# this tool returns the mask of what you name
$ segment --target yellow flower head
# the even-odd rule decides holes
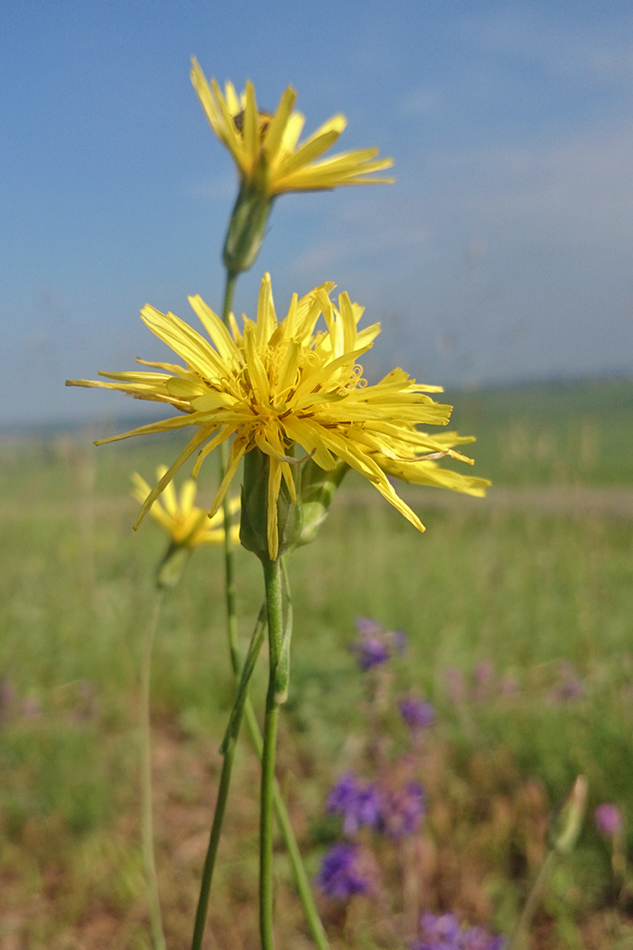
[[[375,160],[379,150],[371,149],[347,152],[322,161],[316,161],[334,145],[345,128],[346,120],[342,115],[334,116],[299,146],[298,142],[305,121],[301,113],[292,111],[297,95],[291,87],[286,88],[274,115],[258,111],[254,86],[248,81],[244,92],[239,98],[232,83],[226,82],[224,96],[215,78],[209,85],[195,57],[192,61],[191,79],[206,115],[217,137],[232,154],[242,183],[257,178],[258,186],[269,198],[284,192],[323,190],[345,185],[388,183],[391,179],[368,177],[393,165],[392,158]]]
[[[430,457],[412,460],[391,458],[377,452],[374,457],[383,470],[389,475],[410,483],[445,488],[472,496],[483,497],[491,483],[486,479],[465,475],[456,471],[442,468]],[[475,442],[475,436],[461,436],[456,432],[448,432],[433,435],[434,441],[443,447],[444,451],[437,454],[441,457],[448,450],[455,446]],[[421,444],[419,451],[424,453],[425,447]],[[419,433],[423,438],[427,438],[426,434]]]
[[[206,544],[223,544],[225,536],[223,512],[219,511],[210,518],[206,509],[202,509],[194,505],[197,488],[194,479],[187,479],[182,486],[179,499],[173,481],[169,482],[165,488],[160,500],[154,501],[149,510],[149,515],[166,531],[175,546],[191,548]],[[133,495],[142,505],[153,490],[138,473],[133,473],[132,478],[134,486]],[[156,471],[158,481],[166,474],[168,466],[160,465]],[[236,499],[231,502],[231,515],[239,511],[240,502]],[[233,540],[237,543],[239,539],[239,528],[236,524],[232,529]]]
[[[200,449],[193,473],[195,477],[205,457],[219,444],[233,438],[226,474],[215,498],[210,515],[216,513],[244,455],[256,447],[270,458],[268,486],[268,545],[271,560],[278,556],[277,501],[283,479],[292,500],[296,498],[292,467],[300,463],[293,456],[297,445],[324,470],[333,471],[339,458],[369,480],[416,528],[425,530],[416,515],[395,492],[386,471],[412,481],[430,471],[428,461],[447,456],[471,462],[444,441],[419,431],[417,425],[446,425],[453,407],[436,403],[427,393],[441,391],[441,387],[418,384],[401,369],[394,369],[377,384],[368,386],[358,360],[370,348],[380,331],[379,323],[359,331],[358,327],[363,309],[342,292],[336,308],[329,299],[334,284],[323,284],[300,299],[294,295],[286,318],[277,320],[268,274],[261,282],[256,323],[244,316],[242,331],[231,314],[229,330],[199,296],[188,298],[210,339],[205,338],[172,313],[163,314],[148,305],[140,313],[148,328],[184,360],[185,366],[137,360],[151,370],[122,373],[99,373],[113,382],[77,380],[67,384],[115,389],[138,398],[172,404],[182,414],[100,442],[192,426],[196,431],[189,443],[144,501],[139,522],[188,457]],[[325,328],[316,329],[322,315]]]

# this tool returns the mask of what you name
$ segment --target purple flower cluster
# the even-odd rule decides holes
[[[316,881],[324,894],[337,900],[346,901],[356,894],[367,894],[371,888],[371,880],[362,864],[361,850],[355,845],[343,843],[337,843],[324,856]]]
[[[327,799],[326,810],[342,818],[342,832],[348,838],[354,838],[364,826],[394,841],[416,833],[425,812],[425,793],[421,784],[411,778],[411,762],[405,757],[401,761],[379,767],[378,781],[364,780],[351,771],[344,773],[332,788]],[[324,893],[340,900],[346,900],[354,894],[367,893],[371,876],[371,853],[355,844],[339,843],[326,852],[316,882]],[[399,631],[386,631],[375,621],[361,617],[356,620],[356,638],[351,647],[361,670],[368,671],[386,662],[397,652],[402,652],[407,646],[407,636]],[[431,726],[435,716],[434,707],[410,694],[400,701],[400,712],[404,721],[414,733]]]
[[[411,950],[503,950],[505,943],[505,937],[493,937],[485,930],[477,927],[462,929],[455,915],[451,913],[440,915],[424,912],[420,918],[420,937],[411,946]]]
[[[326,807],[328,812],[341,815],[343,819],[343,831],[345,835],[352,836],[356,834],[361,826],[377,827],[380,815],[380,796],[377,788],[370,783],[364,782],[357,777],[353,772],[346,772],[332,788],[328,797]]]
[[[423,787],[417,781],[410,781],[404,787],[382,788],[360,779],[352,772],[346,772],[331,790],[326,805],[328,812],[340,815],[343,819],[343,833],[349,837],[354,836],[362,826],[370,827],[391,838],[402,838],[416,832],[425,810],[425,795]]]
[[[403,788],[388,789],[381,794],[380,812],[378,830],[391,838],[402,838],[414,833],[417,829],[425,811],[425,794],[422,785],[415,781],[410,781]]]
[[[357,637],[350,649],[356,656],[357,662],[361,670],[365,672],[388,661],[395,652],[402,652],[406,649],[407,641],[406,635],[401,631],[385,631],[380,624],[368,618],[358,617],[356,623]]]
[[[430,703],[417,699],[411,695],[401,700],[399,708],[402,718],[408,727],[415,732],[429,727],[435,721],[435,709]]]
[[[413,777],[417,774],[416,750],[422,744],[415,741],[435,722],[434,706],[411,693],[400,698],[399,709],[402,719],[413,735],[410,750],[396,759],[389,756],[390,745],[376,742],[370,749],[377,777],[373,782],[350,771],[345,772],[331,789],[326,804],[327,811],[341,817],[343,834],[349,839],[357,836],[364,827],[384,837],[379,850],[389,849],[387,841],[396,842],[417,832],[425,813],[426,797],[424,787]],[[344,902],[356,895],[377,894],[380,871],[371,850],[361,842],[339,842],[332,846],[323,858],[316,882],[323,893],[331,898]],[[507,940],[501,936],[494,937],[481,927],[462,927],[454,913],[436,914],[425,912],[419,917],[419,935],[410,945],[410,950],[503,950]],[[406,636],[398,632],[387,632],[375,621],[359,617],[356,622],[356,637],[351,647],[360,669],[365,672],[380,666],[406,647]],[[519,686],[513,681],[495,686],[495,672],[492,663],[482,661],[474,669],[471,685],[458,668],[450,667],[445,671],[448,696],[456,705],[468,700],[484,703],[496,688],[498,695],[515,695]],[[369,703],[375,706],[372,721],[372,739],[382,720],[381,714],[388,705],[390,696],[390,678],[368,680]],[[615,806],[604,805],[602,822],[605,829],[617,827],[616,816],[609,811]],[[402,861],[406,850],[398,847],[396,851]],[[596,822],[602,813],[596,811]]]

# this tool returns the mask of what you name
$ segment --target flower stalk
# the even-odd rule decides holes
[[[284,602],[281,564],[279,559],[273,561],[264,557],[262,561],[264,575],[268,616],[269,666],[269,682],[266,700],[266,709],[263,734],[260,810],[260,933],[262,950],[274,950],[273,913],[273,822],[276,745],[280,706],[278,698],[278,676],[284,637]]]
[[[145,631],[142,651],[140,685],[140,719],[142,748],[141,759],[141,833],[144,870],[147,885],[150,922],[154,950],[165,950],[166,945],[163,929],[154,850],[151,759],[151,717],[150,708],[151,662],[154,642],[164,596],[164,588],[158,587],[153,610]]]
[[[224,498],[222,507],[224,519],[224,549],[227,634],[233,672],[236,677],[240,675],[240,664],[237,633],[236,595],[235,590],[234,544],[231,529],[231,505],[227,494]],[[227,272],[223,308],[223,325],[228,325],[237,278],[237,273]],[[219,455],[219,476],[221,484],[225,476],[228,463],[228,443],[221,443]]]
[[[507,950],[526,950],[531,925],[540,905],[550,876],[558,863],[573,850],[580,834],[586,810],[587,798],[587,779],[580,774],[569,793],[560,814],[557,831],[549,851],[544,859],[532,884],[519,919],[512,934]]]
[[[205,926],[211,885],[228,796],[236,746],[250,679],[256,663],[264,638],[266,619],[265,606],[261,607],[253,633],[248,653],[242,672],[228,726],[221,748],[223,763],[213,820],[201,881],[200,893],[196,913],[192,943],[192,950],[200,950]]]

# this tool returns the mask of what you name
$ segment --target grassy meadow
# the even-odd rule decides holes
[[[428,528],[421,536],[368,485],[348,475],[317,542],[295,554],[291,566],[295,613],[291,690],[280,733],[280,778],[311,876],[341,828],[324,810],[328,790],[341,773],[367,765],[368,722],[385,733],[382,757],[402,755],[407,739],[396,701],[411,689],[434,705],[437,717],[416,753],[427,794],[427,817],[406,863],[382,848],[383,899],[356,898],[347,906],[319,900],[334,948],[397,947],[383,917],[401,918],[411,904],[437,913],[453,910],[465,921],[508,934],[547,848],[549,827],[578,773],[589,779],[589,806],[579,845],[553,872],[532,932],[532,948],[633,948],[633,888],[612,870],[611,844],[596,832],[592,812],[599,803],[614,802],[625,814],[625,843],[633,850],[633,525],[633,381],[616,380],[455,394],[454,427],[477,436],[475,474],[491,478],[508,503],[451,496],[435,488],[402,490]],[[176,456],[177,438],[139,439],[95,449],[88,432],[4,439],[0,454],[0,950],[140,950],[151,947],[140,849],[138,687],[141,640],[154,599],[154,570],[166,547],[161,530],[149,520],[133,533],[137,503],[130,497],[130,472],[137,471],[152,483],[156,465]],[[152,692],[157,863],[168,948],[188,948],[221,759],[217,751],[234,695],[224,635],[221,551],[209,548],[195,552],[181,584],[167,595],[155,646]],[[207,947],[256,949],[258,765],[245,737],[240,745],[209,920]],[[378,724],[368,698],[368,682],[349,650],[358,615],[406,632],[409,646],[384,673]],[[279,947],[307,948],[310,944],[281,844],[276,858]],[[245,645],[261,600],[260,564],[241,548],[237,553],[240,634]],[[199,498],[210,501],[215,484],[212,459],[201,472]],[[257,709],[262,707],[265,672],[262,662],[252,691]],[[400,878],[408,867],[409,895]]]

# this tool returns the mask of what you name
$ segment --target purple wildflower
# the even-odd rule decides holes
[[[451,913],[440,915],[425,912],[420,915],[420,927],[421,939],[414,943],[412,950],[460,950],[460,939],[462,931],[455,915]]]
[[[379,824],[379,830],[391,838],[400,838],[414,833],[417,829],[425,810],[425,795],[423,787],[417,781],[410,781],[405,787],[385,790],[381,797],[381,802]]]
[[[384,642],[376,637],[366,636],[354,643],[351,649],[355,653],[359,667],[365,672],[384,663],[391,657],[388,649]]]
[[[464,950],[503,950],[505,943],[505,938],[502,936],[492,937],[488,932],[481,928],[477,927],[472,927],[463,932],[462,940],[460,947]]]
[[[356,621],[357,638],[350,649],[356,656],[358,664],[362,671],[367,671],[386,662],[395,652],[402,653],[407,648],[407,635],[402,631],[385,631],[380,624],[368,618],[358,617]]]
[[[343,830],[346,835],[351,836],[355,835],[363,824],[374,828],[378,824],[380,813],[380,797],[377,789],[372,784],[363,782],[352,772],[346,772],[331,789],[326,806],[329,812],[341,815],[343,819]]]
[[[603,836],[612,838],[620,833],[623,825],[623,816],[621,810],[615,805],[611,803],[603,803],[597,807],[594,813],[594,817],[597,829]]]
[[[435,716],[435,712],[434,708],[430,703],[417,699],[412,696],[403,698],[399,705],[400,711],[402,718],[408,727],[413,730],[420,730],[428,727],[434,722]]]
[[[368,636],[381,636],[384,632],[382,626],[376,621],[369,618],[358,616],[355,621],[356,630],[361,637]]]
[[[350,649],[356,656],[359,667],[365,672],[386,662],[390,657],[391,653],[386,635],[380,624],[368,618],[357,617],[355,622],[357,633],[357,638]]]
[[[500,937],[492,937],[488,932],[481,928],[475,927],[463,930],[454,914],[436,915],[426,912],[420,916],[420,939],[416,940],[412,946],[412,950],[503,950],[506,938]]]
[[[316,878],[316,883],[326,895],[337,900],[346,901],[356,894],[367,894],[371,887],[370,878],[363,872],[360,850],[356,845],[337,843],[329,850],[324,857],[318,874]]]

